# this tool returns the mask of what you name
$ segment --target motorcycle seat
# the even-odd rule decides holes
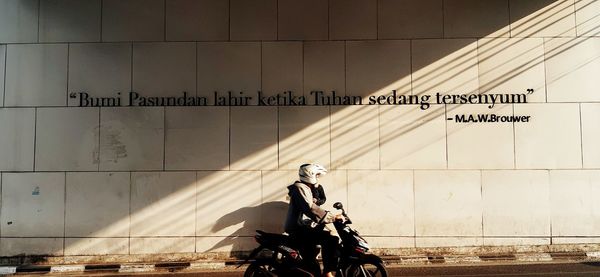
[[[284,234],[270,233],[265,232],[260,230],[256,230],[256,231],[262,239],[263,239],[270,242],[276,243],[280,244],[278,243],[284,244],[288,242],[289,238],[289,236]]]

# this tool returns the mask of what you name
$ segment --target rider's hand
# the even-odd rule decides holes
[[[338,215],[335,215],[334,219],[335,221],[339,221],[341,222],[345,221],[345,217],[341,214],[336,214]]]

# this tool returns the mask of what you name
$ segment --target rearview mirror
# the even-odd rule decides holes
[[[343,209],[343,206],[341,202],[337,202],[335,203],[334,203],[333,207],[336,209],[341,210],[339,209]]]

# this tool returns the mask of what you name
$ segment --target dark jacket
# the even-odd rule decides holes
[[[326,201],[326,196],[322,185],[317,186],[319,187],[312,187],[311,190],[313,197],[316,201],[315,203],[320,206],[323,205]]]
[[[288,193],[290,200],[287,216],[284,228],[286,232],[291,233],[295,231],[298,231],[302,228],[315,228],[319,224],[332,223],[334,220],[334,216],[329,212],[320,207],[316,202],[317,202],[313,195],[311,188],[307,185],[298,181],[288,187]]]

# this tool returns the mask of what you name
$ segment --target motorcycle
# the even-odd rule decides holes
[[[244,273],[244,277],[273,276],[290,276],[319,277],[320,273],[316,273],[304,262],[304,258],[311,259],[316,257],[304,257],[293,247],[294,243],[288,235],[282,234],[267,233],[257,229],[255,239],[259,245],[240,266],[245,264],[254,259],[250,264]],[[366,240],[360,236],[358,232],[349,226],[352,222],[346,213],[341,202],[334,203],[334,208],[342,211],[345,221],[337,221],[333,223],[341,240],[341,244],[338,247],[340,258],[336,272],[336,276],[349,277],[387,277],[387,272],[382,259],[373,254],[369,253],[369,246]],[[262,256],[257,255],[267,249],[268,255]]]

